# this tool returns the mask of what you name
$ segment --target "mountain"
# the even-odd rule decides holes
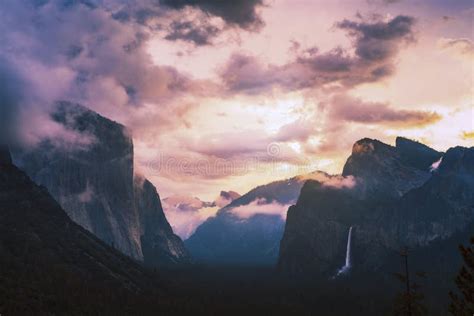
[[[242,196],[238,193],[234,191],[221,191],[218,198],[214,201],[214,205],[222,208],[226,206],[235,200],[241,197]]]
[[[65,212],[45,188],[37,185],[23,172],[12,164],[8,150],[4,146],[0,152],[0,311],[6,314],[43,314],[46,310],[48,314],[87,314],[98,308],[102,310],[107,309],[101,304],[108,303],[112,305],[113,300],[130,298],[140,293],[144,295],[148,292],[158,290],[160,286],[156,276],[146,270],[138,263],[114,249],[71,220]]]
[[[33,148],[22,148],[14,151],[14,161],[37,183],[46,187],[67,213],[71,219],[94,234],[108,244],[137,260],[142,260],[146,263],[168,262],[172,263],[177,262],[186,263],[190,260],[182,242],[171,230],[163,212],[156,189],[148,181],[139,179],[134,175],[133,162],[133,141],[125,127],[102,116],[80,105],[67,102],[58,102],[52,115],[53,119],[76,144],[72,145],[51,139],[45,140]]]
[[[358,193],[367,198],[377,197],[378,199],[393,198],[398,198],[411,189],[419,186],[425,182],[430,176],[429,168],[418,168],[416,163],[411,163],[414,159],[411,157],[417,157],[418,152],[426,148],[424,145],[404,139],[397,139],[397,147],[393,147],[376,140],[366,138],[356,142],[353,146],[351,155],[347,160],[342,173],[343,176],[353,176],[359,179]],[[430,165],[441,157],[441,152],[428,156],[428,162],[423,164],[429,164]]]
[[[210,202],[206,202],[199,199],[200,198],[184,195],[172,195],[163,199],[163,203],[166,212],[170,211],[185,212],[198,212],[201,208],[214,207],[216,203]]]
[[[278,181],[257,187],[233,201],[228,205],[219,210],[215,216],[208,219],[197,228],[195,232],[189,239],[185,240],[185,244],[196,261],[211,264],[275,264],[277,260],[279,243],[282,236],[285,222],[284,218],[288,205],[295,202],[305,180],[300,177],[295,177],[287,180]]]
[[[163,199],[163,206],[167,217],[176,233],[184,239],[193,234],[198,226],[210,217],[215,215],[218,209],[227,205],[240,196],[238,193],[231,191],[221,191],[218,197],[214,201],[210,202],[203,201],[197,197],[180,194],[176,194]]]
[[[167,212],[172,210],[184,212],[193,212],[198,211],[203,208],[218,207],[224,207],[226,206],[236,199],[240,197],[239,193],[232,191],[221,191],[219,195],[213,202],[209,202],[203,201],[197,197],[194,197],[186,195],[173,195],[163,199],[163,203]]]
[[[431,167],[433,162],[437,161],[442,157],[443,153],[437,151],[421,143],[402,137],[396,137],[396,149],[400,157],[403,162],[416,168],[422,170],[427,171],[431,171]]]
[[[190,257],[182,241],[173,231],[164,214],[159,196],[155,188],[152,183],[144,178],[136,177],[134,183],[134,190],[135,206],[138,213],[141,247],[143,253],[144,263],[149,266],[173,266],[185,264],[190,262]]]
[[[435,151],[417,142],[399,138],[395,147],[370,139],[362,139],[354,144],[352,152],[343,169],[343,177],[353,177],[356,184],[352,187],[339,188],[323,186],[320,181],[307,181],[303,188],[296,204],[289,208],[284,236],[281,242],[278,266],[281,271],[295,275],[317,275],[334,276],[345,262],[349,230],[352,226],[350,257],[353,272],[370,272],[382,270],[404,245],[419,251],[437,241],[447,240],[474,222],[474,148],[453,147],[443,154]],[[429,173],[430,166],[440,160],[438,168]]]

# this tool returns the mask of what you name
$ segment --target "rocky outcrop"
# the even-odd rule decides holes
[[[135,259],[148,261],[144,256],[142,241],[142,234],[154,234],[153,231],[162,231],[168,234],[161,237],[178,248],[183,247],[181,240],[168,230],[168,224],[164,216],[143,228],[143,214],[162,214],[161,205],[149,205],[139,199],[160,199],[154,190],[149,190],[144,194],[136,190],[133,165],[133,141],[125,127],[79,105],[61,101],[51,116],[68,133],[68,137],[78,141],[74,144],[63,143],[50,139],[44,141],[34,148],[17,150],[14,155],[15,162],[30,175],[35,182],[46,187],[52,195],[66,211],[71,219],[97,236],[103,241]],[[147,257],[163,256],[162,249],[157,246],[151,249],[147,248]],[[175,256],[171,252],[164,256]],[[143,208],[149,206],[153,208],[149,210]],[[174,258],[179,261],[181,256]],[[159,225],[153,228],[149,225]],[[158,262],[154,258],[151,262]]]
[[[349,188],[323,187],[319,181],[309,181],[304,185],[297,203],[289,209],[284,236],[281,242],[279,261],[279,270],[294,274],[304,274],[333,275],[344,262],[349,227],[353,226],[352,239],[352,261],[354,270],[373,271],[382,268],[387,256],[395,254],[403,246],[414,248],[428,246],[432,241],[449,238],[458,231],[463,231],[470,223],[474,222],[474,181],[473,162],[474,148],[452,148],[445,153],[437,170],[431,173],[427,171],[433,162],[439,160],[440,155],[421,144],[404,140],[405,148],[400,152],[398,148],[387,145],[375,140],[363,139],[354,144],[353,151],[344,168],[344,175],[356,177],[356,186]]]
[[[463,231],[465,227],[474,221],[474,148],[455,147],[448,150],[444,155],[438,169],[433,172],[433,176],[422,186],[411,191],[404,195],[397,205],[396,209],[395,218],[400,225],[398,234],[407,245],[427,245],[432,241],[439,238],[444,239],[448,238],[456,231]]]
[[[353,176],[359,181],[358,189],[362,198],[376,198],[380,199],[393,198],[398,198],[411,189],[419,186],[425,182],[430,176],[429,171],[417,168],[410,163],[406,163],[406,159],[401,158],[417,154],[408,154],[406,149],[403,156],[397,148],[383,143],[379,141],[366,138],[358,141],[353,145],[352,154],[347,160],[342,173],[343,176]],[[438,157],[434,157],[433,163]]]
[[[430,168],[433,162],[437,161],[442,157],[443,153],[437,151],[425,145],[415,141],[406,138],[400,137],[396,137],[396,149],[402,161],[406,164],[421,170],[430,171]]]
[[[221,191],[219,196],[218,200],[221,199],[228,203],[229,204],[235,200],[241,197],[242,196],[238,193],[234,191]],[[219,204],[218,202],[214,202],[215,204]],[[227,205],[222,205],[225,206]]]
[[[158,193],[152,183],[143,178],[137,177],[134,184],[134,191],[135,205],[139,216],[140,238],[143,255],[145,264],[149,266],[169,266],[186,264],[191,262],[190,257],[180,238],[174,234],[172,229],[165,216]]]

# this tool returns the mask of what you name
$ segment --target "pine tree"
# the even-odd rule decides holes
[[[408,249],[403,249],[400,254],[404,261],[405,273],[394,273],[395,277],[405,286],[405,290],[397,295],[395,300],[394,309],[394,316],[422,316],[427,315],[427,308],[423,305],[424,296],[421,291],[421,285],[415,281],[411,282],[410,277],[408,263]],[[417,272],[414,279],[420,279],[426,277],[425,273],[421,272]]]
[[[466,247],[460,244],[459,249],[464,260],[464,264],[461,269],[455,280],[457,286],[461,296],[450,291],[451,302],[449,310],[454,316],[470,316],[474,315],[474,237],[472,237],[470,241],[470,246]]]

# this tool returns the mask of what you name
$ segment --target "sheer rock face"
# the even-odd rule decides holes
[[[135,204],[138,212],[140,223],[140,227],[141,245],[145,264],[151,266],[169,266],[190,263],[190,257],[181,240],[173,231],[164,214],[159,196],[154,186],[147,179],[136,178],[134,183],[135,197]]]
[[[448,150],[444,156],[437,170],[433,172],[432,178],[422,186],[407,193],[398,203],[396,218],[400,224],[399,234],[404,237],[408,244],[417,245],[426,245],[438,238],[444,239],[449,237],[457,230],[461,231],[470,223],[474,221],[474,147],[468,148],[456,147]]]
[[[438,160],[442,157],[443,153],[437,151],[425,145],[415,141],[405,138],[401,137],[397,137],[396,142],[396,148],[399,155],[401,159],[405,164],[410,165],[418,169],[426,171],[430,171],[430,168],[434,162]]]
[[[74,146],[52,140],[44,141],[34,148],[19,150],[14,154],[15,162],[30,175],[35,182],[46,187],[65,210],[72,220],[96,235],[103,241],[135,259],[144,260],[141,236],[145,231],[140,215],[146,211],[137,208],[137,203],[141,203],[135,196],[133,161],[133,142],[125,127],[79,105],[64,102],[60,102],[51,117],[78,140]],[[183,244],[171,234],[172,243]],[[157,225],[168,224],[164,217]]]
[[[362,197],[375,197],[383,199],[388,198],[398,198],[411,189],[419,186],[425,182],[430,176],[429,170],[420,169],[410,162],[409,158],[402,159],[402,157],[411,157],[416,154],[416,142],[413,143],[415,150],[404,149],[402,152],[397,148],[372,139],[363,139],[358,141],[353,145],[352,154],[348,159],[343,169],[343,176],[355,176],[359,183],[358,189]],[[432,163],[440,158],[436,156],[431,162]],[[425,146],[420,143],[419,146]]]
[[[21,298],[29,293],[33,296],[27,298],[34,302],[34,295],[44,295],[42,286],[51,287],[51,283],[40,283],[39,280],[50,280],[54,277],[85,282],[89,282],[91,287],[104,285],[130,290],[134,292],[153,287],[152,276],[133,260],[107,245],[92,234],[72,221],[44,187],[37,186],[27,175],[12,164],[0,163],[0,277],[4,286],[10,285],[8,292],[17,291]]]
[[[349,227],[353,225],[352,240],[352,260],[354,269],[373,271],[380,268],[387,256],[399,250],[401,246],[425,247],[435,240],[450,238],[456,231],[461,231],[474,221],[474,148],[452,148],[445,153],[439,167],[431,173],[426,171],[432,163],[440,159],[440,154],[420,144],[410,141],[408,150],[399,151],[398,149],[374,140],[364,139],[355,143],[353,151],[344,168],[344,174],[356,176],[357,184],[352,188],[340,189],[325,187],[316,181],[309,181],[304,185],[297,203],[289,209],[285,231],[280,247],[279,266],[280,270],[291,273],[333,275],[344,262]]]

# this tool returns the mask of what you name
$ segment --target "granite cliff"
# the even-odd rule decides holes
[[[146,180],[137,178],[134,173],[133,162],[133,141],[126,128],[80,105],[67,102],[58,102],[52,116],[53,120],[63,128],[80,138],[89,140],[79,146],[68,146],[46,139],[33,148],[21,148],[14,151],[14,161],[37,183],[46,187],[51,194],[65,210],[71,219],[107,243],[133,258],[152,264],[163,263],[187,263],[190,259],[182,242],[171,230],[163,212],[156,189]]]
[[[370,139],[362,139],[354,144],[352,153],[345,164],[343,172],[344,177],[354,177],[355,183],[354,187],[339,188],[323,186],[320,182],[311,180],[306,182],[296,204],[289,208],[284,236],[281,242],[278,266],[281,271],[292,274],[302,274],[333,275],[345,260],[348,229],[353,226],[352,239],[352,259],[354,271],[374,271],[382,268],[388,257],[407,245],[411,249],[429,246],[433,241],[446,240],[458,232],[464,231],[474,220],[474,148],[451,147],[445,154],[435,151],[422,144],[399,137],[395,147]],[[433,171],[428,170],[435,163]]]

